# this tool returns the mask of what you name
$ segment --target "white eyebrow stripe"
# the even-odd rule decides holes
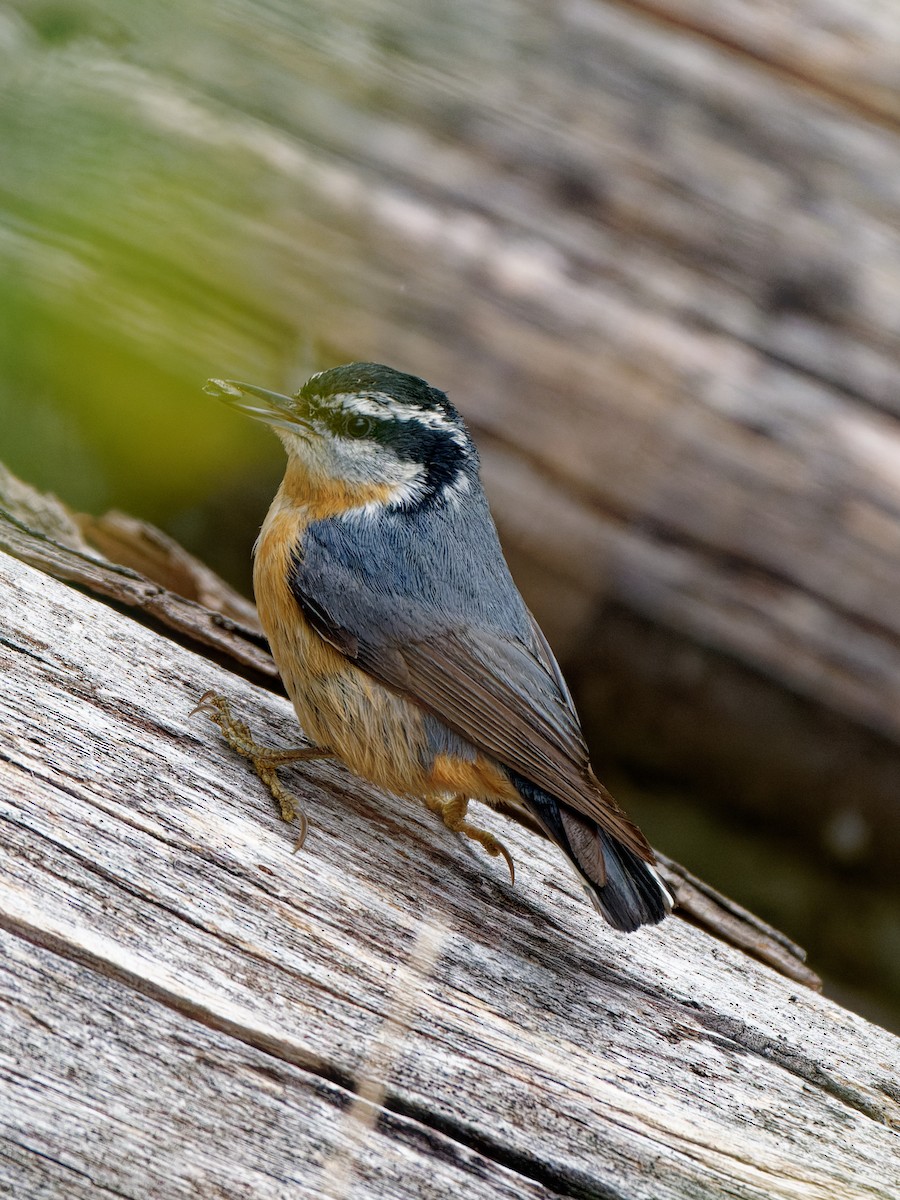
[[[400,403],[388,393],[378,392],[366,393],[337,393],[329,397],[329,401],[339,405],[347,411],[382,419],[390,419],[402,421],[417,421],[427,428],[441,431],[447,434],[460,446],[464,446],[466,442],[465,436],[458,426],[440,410],[428,410],[411,407]]]

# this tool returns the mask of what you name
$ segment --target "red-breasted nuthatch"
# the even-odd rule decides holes
[[[478,454],[462,418],[444,394],[419,378],[377,364],[355,363],[316,374],[292,398],[234,381],[209,381],[207,391],[274,428],[288,452],[287,472],[265,520],[255,550],[254,587],[261,621],[300,724],[319,750],[272,751],[256,745],[219,696],[201,702],[235,747],[252,760],[290,818],[294,808],[273,772],[283,762],[332,752],[358,775],[396,794],[424,801],[450,826],[512,862],[501,842],[466,819],[469,798],[520,811],[562,849],[605,920],[621,931],[660,921],[673,906],[654,868],[652,848],[594,775],[571,696],[550,648],[510,576],[480,482]]]

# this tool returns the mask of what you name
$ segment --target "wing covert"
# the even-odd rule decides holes
[[[391,563],[379,564],[375,546],[366,554],[357,529],[348,539],[335,538],[335,530],[315,531],[293,563],[289,584],[295,599],[314,629],[341,653],[383,683],[413,700],[477,747],[562,802],[592,818],[644,858],[651,854],[645,840],[594,776],[574,706],[551,651],[509,576],[491,525],[502,577],[478,580],[479,563],[468,560],[469,573],[457,581],[442,562],[421,564],[413,585]],[[491,607],[477,603],[483,593],[494,599]]]

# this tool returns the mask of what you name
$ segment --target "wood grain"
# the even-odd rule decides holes
[[[0,935],[0,996],[15,1005],[14,1020],[0,1019],[4,1035],[0,1058],[0,1084],[5,1102],[0,1113],[0,1194],[15,1196],[95,1197],[99,1195],[174,1197],[312,1197],[349,1195],[343,1167],[357,1127],[366,1140],[362,1180],[381,1195],[445,1196],[458,1187],[477,1197],[542,1197],[551,1193],[444,1135],[398,1113],[382,1112],[374,1122],[371,1102],[355,1115],[352,1093],[342,1084],[250,1043],[237,1031],[221,1032],[108,973],[103,963],[94,968],[4,931]]]
[[[286,702],[49,577],[4,556],[0,560],[0,830],[0,920],[9,952],[3,966],[2,1130],[0,1184],[23,1195],[87,1195],[94,1184],[126,1196],[186,1196],[389,1195],[591,1195],[662,1200],[710,1195],[758,1200],[890,1197],[900,1168],[899,1040],[677,920],[626,938],[601,926],[550,847],[509,825],[502,830],[521,867],[513,890],[498,866],[453,838],[426,811],[377,794],[334,764],[310,764],[289,773],[312,824],[302,855],[248,770],[190,708],[206,687],[225,689],[261,739],[289,745],[297,733]]]
[[[260,685],[284,696],[284,689],[264,639],[254,606],[239,596],[207,568],[154,527],[116,513],[97,519],[71,513],[54,495],[43,495],[14,477],[0,465],[0,549],[66,583],[74,583],[96,597],[129,611],[131,615]],[[806,963],[806,952],[798,945],[664,855],[659,855],[659,868],[683,916],[804,985],[821,991],[821,981]],[[542,837],[544,833],[516,807],[497,800],[495,807]],[[143,573],[128,563],[141,565]]]
[[[81,587],[112,602],[137,610],[149,620],[239,665],[249,675],[280,689],[277,672],[260,629],[253,606],[244,600],[240,620],[228,615],[235,607],[229,604],[224,612],[211,609],[168,588],[163,584],[129,567],[107,559],[87,543],[68,545],[25,525],[15,514],[5,510],[0,502],[0,548],[56,578]],[[206,592],[206,600],[231,599],[225,584],[221,588]],[[64,519],[69,516],[63,506],[57,504],[56,510]],[[165,578],[170,574],[167,569],[161,573]]]

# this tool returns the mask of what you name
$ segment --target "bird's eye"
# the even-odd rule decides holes
[[[345,419],[343,423],[343,432],[349,437],[358,439],[364,437],[370,433],[374,424],[372,418],[359,414],[349,414]]]

